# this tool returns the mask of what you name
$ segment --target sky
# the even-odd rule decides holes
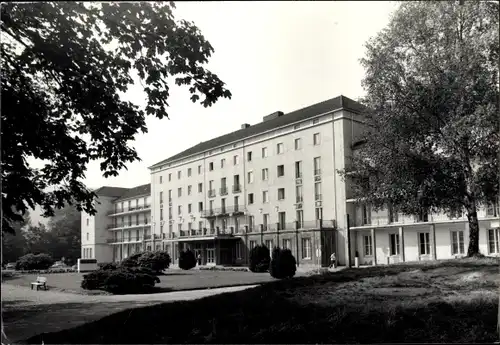
[[[188,89],[172,85],[169,101],[169,119],[147,118],[148,133],[138,135],[132,144],[142,161],[127,164],[127,169],[120,172],[119,176],[105,179],[99,169],[99,162],[93,162],[88,167],[85,182],[89,188],[97,188],[101,186],[132,187],[150,182],[150,172],[148,167],[198,143],[237,130],[244,123],[254,124],[262,121],[262,117],[277,111],[288,112],[341,95],[356,99],[364,95],[361,83],[364,71],[359,61],[364,55],[364,44],[388,24],[390,14],[398,7],[395,1],[372,2],[368,1],[245,2],[222,2],[178,2],[174,13],[176,18],[194,21],[215,51],[206,67],[223,81],[232,94],[232,99],[222,99],[209,108],[204,108],[200,103],[191,103]],[[130,89],[125,98],[139,105],[145,105],[145,97],[139,85]],[[33,222],[45,222],[38,207],[31,215]]]

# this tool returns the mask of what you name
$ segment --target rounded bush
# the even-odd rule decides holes
[[[184,270],[188,270],[194,268],[196,265],[196,258],[194,252],[193,252],[189,249],[185,251],[181,251],[179,257],[179,268],[183,269]]]
[[[269,270],[270,262],[270,253],[269,249],[264,245],[258,245],[251,249],[250,254],[249,267],[250,271],[257,273],[267,272]]]
[[[139,293],[149,292],[155,285],[155,284],[160,282],[159,278],[155,275],[153,271],[147,268],[127,268],[121,267],[115,270],[104,270],[100,269],[84,275],[81,285],[82,288],[88,290],[104,290],[116,294]]]
[[[285,249],[275,248],[272,254],[272,258],[270,266],[270,273],[272,277],[279,279],[290,278],[294,276],[296,272],[296,260],[292,253],[290,249]]]
[[[120,266],[123,267],[138,267],[138,262],[139,258],[144,254],[142,253],[136,253],[125,259],[121,262]]]
[[[138,258],[137,263],[139,267],[145,267],[150,269],[156,273],[159,273],[168,268],[169,268],[171,261],[170,257],[168,253],[164,251],[156,251],[154,252],[145,252]]]
[[[16,270],[44,270],[50,268],[54,263],[54,261],[50,255],[41,253],[36,255],[30,253],[23,256],[16,262]]]
[[[117,263],[111,262],[107,262],[109,263],[99,263],[98,265],[99,269],[104,270],[114,270],[118,269],[119,265]]]

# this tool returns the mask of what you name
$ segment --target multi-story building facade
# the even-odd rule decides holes
[[[180,249],[191,248],[201,255],[204,264],[238,265],[248,263],[248,251],[257,244],[290,248],[300,265],[327,265],[331,254],[335,253],[341,266],[358,257],[360,264],[382,264],[405,261],[451,258],[465,254],[468,242],[467,220],[461,214],[452,219],[442,215],[423,214],[416,217],[408,217],[386,210],[372,213],[369,205],[362,205],[352,198],[350,179],[344,181],[336,171],[346,168],[363,128],[362,105],[344,96],[340,96],[287,114],[276,112],[263,118],[262,122],[251,126],[246,124],[236,131],[199,144],[150,167],[151,179],[150,189],[140,197],[148,196],[151,208],[122,212],[139,195],[127,196],[123,194],[109,201],[115,209],[105,220],[110,226],[106,238],[114,260],[120,260],[138,249],[164,249],[170,253],[175,265]],[[480,222],[480,248],[485,255],[499,255],[500,221],[498,203],[479,212]],[[142,212],[145,221],[138,235],[127,225],[138,221],[133,215]],[[143,238],[134,244],[128,239]]]
[[[132,188],[102,187],[94,191],[98,197],[96,201],[96,213],[93,217],[83,211],[81,227],[82,231],[82,259],[95,259],[99,262],[106,262],[119,261],[135,253],[153,249],[154,244],[152,235],[150,183]],[[158,249],[160,248],[162,243],[158,243]]]

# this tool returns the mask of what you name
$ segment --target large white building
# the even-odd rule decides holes
[[[451,220],[443,215],[423,215],[408,217],[385,211],[371,212],[369,206],[357,204],[352,198],[351,187],[336,172],[345,168],[363,126],[360,104],[344,96],[340,96],[287,114],[278,111],[265,117],[256,125],[243,124],[239,130],[199,144],[150,167],[151,173],[151,187],[142,196],[151,196],[150,218],[143,231],[138,233],[135,248],[130,240],[131,232],[125,223],[133,222],[132,213],[149,214],[145,209],[117,213],[137,196],[118,195],[109,204],[115,213],[103,218],[89,217],[114,226],[103,235],[111,256],[104,256],[119,260],[139,249],[164,249],[170,252],[175,264],[180,249],[191,248],[200,253],[204,264],[238,265],[247,263],[249,249],[258,244],[291,248],[300,265],[327,265],[331,252],[336,254],[341,265],[358,255],[361,264],[381,264],[404,261],[451,258],[465,254],[468,240],[467,222],[463,216]],[[480,250],[487,255],[499,255],[500,224],[498,203],[480,211]]]

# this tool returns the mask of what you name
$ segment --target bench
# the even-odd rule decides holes
[[[33,291],[33,287],[36,286],[36,290],[38,291],[41,287],[45,290],[47,290],[47,286],[46,281],[47,283],[47,278],[45,277],[39,277],[41,276],[37,277],[36,281],[31,283],[31,288]]]

